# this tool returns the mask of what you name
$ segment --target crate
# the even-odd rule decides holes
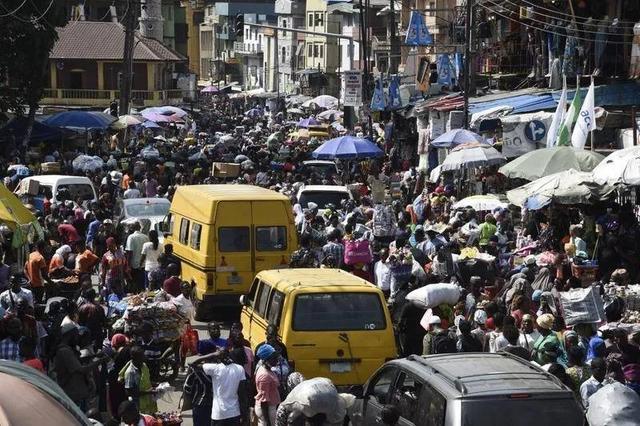
[[[212,173],[214,177],[238,177],[240,173],[240,165],[233,163],[229,163],[213,162]]]
[[[571,271],[573,276],[580,279],[584,287],[590,285],[597,280],[597,277],[599,269],[597,265],[576,265],[572,263],[571,266]]]

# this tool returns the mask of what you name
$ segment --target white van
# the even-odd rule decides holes
[[[38,181],[38,194],[33,196],[32,203],[38,210],[43,211],[44,202],[45,198],[50,200],[52,204],[57,204],[63,201],[57,197],[60,190],[65,188],[69,193],[69,199],[74,200],[79,197],[84,201],[93,201],[97,202],[97,195],[92,182],[88,177],[78,176],[56,175],[38,175],[24,178],[15,190],[16,194],[22,195],[29,193],[28,189],[31,181]]]

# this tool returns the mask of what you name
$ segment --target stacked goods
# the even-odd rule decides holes
[[[615,286],[615,295],[623,299],[627,310],[636,311],[640,311],[640,284],[636,284],[634,285],[629,285],[628,287],[620,286]]]
[[[186,323],[185,318],[179,314],[175,305],[171,302],[163,302],[141,303],[135,304],[140,301],[134,298],[127,308],[123,317],[125,321],[125,332],[133,334],[139,334],[144,323],[149,323],[153,326],[154,332],[154,339],[157,341],[175,341],[183,334]]]
[[[599,323],[605,321],[605,312],[603,300],[599,293],[595,287],[590,287],[581,289],[572,289],[566,292],[560,292],[560,298],[561,306],[566,325],[570,326],[581,323]]]
[[[154,415],[156,420],[160,425],[165,426],[177,426],[182,424],[183,420],[179,413],[175,412],[161,412]]]

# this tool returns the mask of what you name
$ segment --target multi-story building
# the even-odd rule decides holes
[[[284,30],[279,32],[278,36],[279,42],[279,52],[276,53],[279,65],[278,70],[280,82],[280,90],[286,93],[293,93],[295,90],[295,83],[297,79],[297,72],[303,70],[305,66],[304,45],[305,36],[301,33],[296,33]],[[275,5],[275,13],[278,18],[278,26],[282,28],[305,29],[305,0],[276,0]]]

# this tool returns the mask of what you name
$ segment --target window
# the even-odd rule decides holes
[[[308,202],[313,202],[317,204],[319,209],[325,209],[327,204],[332,204],[335,206],[341,206],[343,200],[349,199],[349,193],[340,191],[332,191],[303,191],[298,201],[302,208],[307,208]]]
[[[436,6],[436,2],[434,1],[430,1],[429,3],[429,7],[430,11],[429,12],[429,16],[434,17],[432,16],[436,16],[435,13]]]
[[[288,20],[284,19],[282,21],[282,26],[283,28],[287,28],[287,21]],[[283,38],[284,37],[286,37],[287,33],[286,31],[282,31]]]
[[[281,50],[281,63],[286,63],[286,47],[282,47]]]
[[[269,304],[269,309],[267,315],[267,319],[268,323],[278,326],[280,322],[281,315],[285,297],[283,293],[276,290],[271,291],[271,300]]]
[[[59,202],[65,200],[75,200],[79,197],[84,201],[94,199],[94,192],[93,187],[89,184],[63,184],[57,186],[56,191],[57,191],[55,199]],[[60,196],[66,193],[63,197]]]
[[[324,47],[321,43],[319,46],[319,58],[323,58],[323,49]]]
[[[295,300],[293,319],[293,331],[344,331],[367,330],[381,330],[387,327],[383,309],[378,295],[374,293],[357,293],[340,292],[336,293],[319,293],[298,295]],[[346,311],[350,315],[345,315]]]
[[[218,233],[218,240],[219,238],[218,247],[221,252],[246,252],[250,250],[250,232],[248,227],[220,227]]]
[[[321,27],[324,25],[324,13],[322,12],[316,12],[315,15],[315,26],[318,27],[318,26]]]
[[[168,234],[172,234],[173,232],[175,218],[174,217],[171,213],[169,213],[167,219],[168,225],[167,230]]]
[[[422,396],[418,408],[416,419],[421,419],[420,424],[424,424],[426,426],[443,426],[445,422],[446,412],[446,399],[436,390],[427,384],[422,384]],[[519,409],[517,411],[518,413],[522,413],[523,406],[518,405]],[[503,423],[506,424],[515,425],[518,421]],[[518,415],[513,419],[523,419],[523,417]],[[551,418],[557,418],[557,416],[553,413]],[[472,424],[466,422],[463,418],[463,424]],[[547,424],[545,421],[538,424]],[[480,416],[474,417],[472,418],[476,419]],[[549,412],[553,412],[552,408]],[[505,413],[501,412],[501,416]],[[474,410],[468,410],[472,412]],[[477,414],[475,411],[473,414]],[[424,419],[427,419],[425,423]]]
[[[262,283],[258,293],[257,304],[255,307],[257,312],[261,317],[265,318],[269,300],[269,295],[271,288],[268,284]]]
[[[308,27],[311,28],[314,26],[314,17],[313,13],[309,13],[308,16]]]
[[[257,291],[260,284],[260,282],[258,279],[254,279],[253,283],[252,284],[248,295],[248,299],[250,303],[251,306],[255,308],[256,304],[255,303],[257,299],[256,298]]]
[[[179,238],[179,242],[185,245],[189,242],[188,241],[190,222],[188,219],[182,218],[181,220]]]
[[[423,384],[412,376],[403,372],[401,375],[393,392],[391,400],[391,404],[395,405],[398,409],[402,418],[415,423],[419,420],[418,415],[419,409],[418,404],[423,388]]]
[[[308,57],[313,57],[313,46],[314,45],[310,44],[308,46]]]
[[[313,46],[313,56],[314,58],[319,57],[319,45],[315,44]]]
[[[245,38],[248,39],[250,38],[250,30],[251,29],[247,28],[245,30]]]
[[[281,251],[287,249],[287,236],[286,227],[282,226],[275,226],[271,227],[256,227],[256,251]]]
[[[199,223],[194,223],[191,230],[190,241],[190,247],[194,249],[195,250],[199,250],[200,248],[201,233],[202,229],[202,225],[198,224]]]
[[[168,214],[170,207],[170,203],[144,203],[142,204],[130,204],[125,207],[126,215],[132,217],[144,217],[161,216],[165,216]]]
[[[368,387],[367,396],[373,396],[379,404],[384,405],[389,403],[389,391],[394,382],[397,375],[397,370],[393,368],[387,368],[380,373]]]

